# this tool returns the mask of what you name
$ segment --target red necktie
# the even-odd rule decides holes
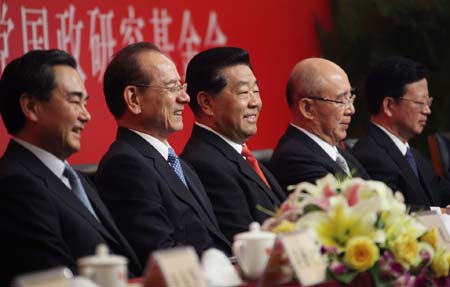
[[[247,159],[246,160],[252,168],[266,184],[270,189],[270,186],[266,178],[261,169],[257,160],[256,159],[252,154],[246,145],[243,145],[241,155],[245,157]]]

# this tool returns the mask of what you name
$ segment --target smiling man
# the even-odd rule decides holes
[[[286,96],[291,115],[291,122],[285,133],[280,139],[275,150],[270,163],[271,169],[283,188],[305,181],[313,182],[329,173],[345,176],[368,178],[366,171],[350,154],[338,148],[338,143],[345,139],[352,116],[355,112],[354,104],[355,96],[352,92],[350,84],[346,73],[336,64],[325,59],[317,58],[309,58],[300,62],[293,68],[286,87]]]
[[[230,254],[230,243],[220,231],[210,203],[199,178],[191,168],[178,158],[168,142],[168,137],[174,133],[183,129],[183,109],[190,99],[186,92],[186,85],[182,83],[175,64],[153,44],[142,42],[127,46],[118,52],[107,67],[104,77],[104,91],[109,110],[115,118],[118,125],[117,137],[101,160],[97,174],[97,186],[101,196],[123,233],[137,253],[141,263],[145,264],[150,253],[158,249],[174,247],[180,245],[192,245],[199,253],[211,247],[216,247]]]
[[[256,133],[258,117],[262,106],[257,79],[252,71],[248,53],[243,49],[232,47],[221,47],[207,50],[198,54],[189,62],[186,77],[188,88],[188,93],[192,98],[190,106],[194,114],[196,122],[189,140],[181,156],[191,164],[197,172],[203,183],[211,201],[221,229],[230,241],[236,233],[248,230],[250,223],[254,221],[262,222],[269,216],[258,209],[258,205],[273,211],[286,196],[270,172],[251,155],[245,142]]]
[[[90,182],[71,168],[66,159],[79,150],[82,131],[91,118],[87,108],[88,95],[78,72],[75,59],[64,51],[58,50],[36,51],[30,52],[8,64],[4,70],[0,84],[0,111],[7,130],[13,137],[0,161],[0,225],[2,232],[0,239],[0,252],[5,263],[0,270],[0,286],[8,286],[12,277],[19,274],[59,266],[68,266],[73,272],[77,271],[76,259],[94,254],[97,244],[104,243],[114,252],[126,256],[129,261],[129,270],[139,277],[141,268],[133,251],[115,225],[110,215],[101,201]]]
[[[432,99],[429,95],[426,69],[420,64],[409,59],[401,57],[390,57],[381,62],[370,70],[366,83],[366,94],[369,111],[371,115],[371,122],[366,136],[357,142],[353,150],[353,154],[365,167],[373,179],[383,181],[394,190],[398,190],[402,192],[407,203],[420,208],[431,206],[439,206],[444,207],[450,203],[450,183],[439,176],[434,170],[431,164],[416,150],[409,146],[408,141],[414,137],[421,134],[426,124],[427,119],[431,112]]]

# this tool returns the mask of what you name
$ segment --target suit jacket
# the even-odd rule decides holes
[[[234,234],[248,230],[251,222],[256,221],[261,223],[270,216],[256,209],[258,205],[273,211],[279,206],[285,195],[269,170],[260,164],[261,168],[271,187],[270,189],[240,154],[221,138],[215,134],[201,127],[194,125],[191,136],[185,147],[181,157],[190,163],[197,172],[204,186],[211,201],[221,229],[229,240],[233,239]]]
[[[118,226],[135,250],[142,264],[146,262],[150,253],[157,249],[173,247],[179,245],[192,245],[199,253],[211,247],[216,247],[230,255],[230,243],[220,231],[210,203],[199,179],[193,170],[180,159],[181,165],[189,188],[188,190],[174,171],[160,153],[150,144],[139,135],[125,128],[119,128],[116,139],[102,159],[97,172],[97,185],[101,196],[116,221]]]
[[[0,224],[2,231],[0,238],[1,259],[5,262],[0,269],[0,286],[8,286],[8,282],[15,276],[22,273],[64,265],[70,268],[75,273],[77,269],[76,260],[84,256],[93,255],[97,244],[103,243],[107,244],[112,252],[127,257],[129,261],[129,270],[139,276],[141,272],[141,267],[134,252],[119,231],[106,208],[89,182],[80,174],[80,178],[92,205],[101,223],[91,214],[71,190],[58,178],[31,152],[14,141],[10,141],[5,153],[0,162]]]
[[[283,135],[280,139],[271,158],[270,167],[275,176],[285,190],[289,185],[294,185],[304,181],[313,183],[317,180],[331,173],[335,175],[346,176],[344,171],[318,144],[307,135],[300,130],[290,124]],[[343,150],[338,148],[339,153],[346,159],[348,166],[354,177],[360,177],[366,179],[370,178],[361,164],[350,154]]]
[[[414,173],[405,157],[401,153],[398,148],[385,132],[373,124],[370,124],[367,135],[363,138],[359,140],[352,150],[354,155],[365,167],[373,179],[383,181],[395,191],[400,190],[405,198],[405,202],[414,206],[439,206],[443,207],[450,204],[450,183],[438,175],[434,170],[431,164],[416,150],[411,148],[414,157],[419,171],[419,179]]]

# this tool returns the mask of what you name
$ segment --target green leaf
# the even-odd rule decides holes
[[[273,211],[266,208],[259,204],[257,204],[256,207],[256,209],[260,211],[269,216],[274,217],[276,216],[276,213]]]
[[[336,274],[328,270],[328,276],[340,282],[347,284],[354,280],[360,273],[355,271],[348,271],[341,274]]]
[[[304,207],[304,212],[305,214],[309,212],[316,211],[321,211],[322,209],[316,205],[313,204],[309,204]]]

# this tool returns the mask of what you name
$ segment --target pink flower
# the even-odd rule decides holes
[[[359,190],[360,184],[355,184],[351,186],[346,190],[345,195],[347,199],[349,206],[352,206],[358,203],[359,201]]]
[[[335,190],[328,184],[324,187],[324,197],[329,198],[327,197],[331,197],[337,194]]]
[[[327,198],[314,198],[312,202],[313,202],[314,205],[316,205],[323,210],[328,210],[329,208],[329,199]]]
[[[341,274],[342,274],[347,271],[346,268],[346,266],[342,263],[334,261],[330,265],[330,271],[338,275]]]
[[[281,206],[280,209],[282,214],[283,213],[288,212],[288,211],[295,210],[297,207],[296,202],[288,201],[284,201]]]

